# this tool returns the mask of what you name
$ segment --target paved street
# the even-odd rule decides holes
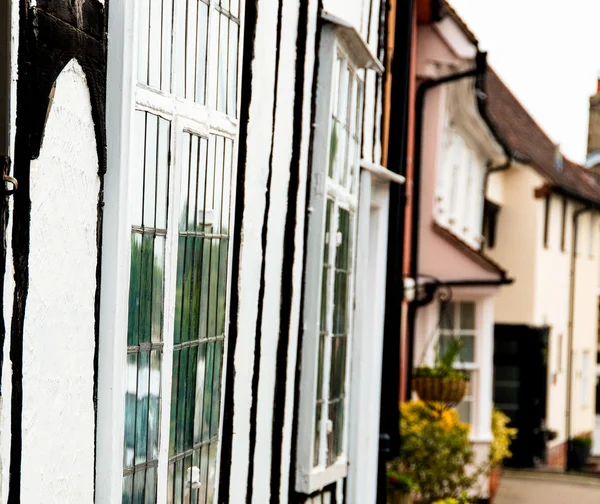
[[[600,504],[600,481],[589,478],[559,475],[528,475],[516,475],[509,473],[503,476],[495,503],[496,504]]]

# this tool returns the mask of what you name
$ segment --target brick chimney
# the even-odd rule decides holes
[[[599,74],[597,85],[597,91],[595,95],[590,97],[589,120],[587,156],[594,152],[600,151],[600,76]]]

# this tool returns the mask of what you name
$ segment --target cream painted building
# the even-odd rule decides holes
[[[538,429],[527,442],[531,445],[548,441],[545,462],[541,451],[532,461],[562,468],[566,464],[567,440],[579,435],[589,435],[595,426],[595,367],[597,347],[600,212],[600,187],[585,169],[566,159],[494,73],[488,72],[489,115],[514,154],[509,168],[489,174],[486,195],[486,253],[507,268],[515,279],[514,284],[501,290],[495,302],[496,348],[495,404],[502,409],[518,408],[514,413],[522,423],[527,400],[531,406],[531,415],[539,405],[542,423],[532,429]],[[515,361],[513,376],[506,361],[501,362],[502,345],[507,341],[520,346],[518,350],[534,361],[538,359],[540,365],[520,366]],[[535,338],[535,332],[540,337],[534,349],[524,350],[526,344],[514,338]],[[530,392],[527,398],[523,392],[538,382],[540,394]],[[543,429],[549,431],[544,439]]]

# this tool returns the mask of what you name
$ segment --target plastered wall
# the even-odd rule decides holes
[[[81,67],[72,60],[59,76],[47,123],[47,129],[39,159],[33,162],[31,168],[31,228],[30,281],[24,335],[22,502],[93,502],[94,441],[93,371],[94,345],[94,304],[97,256],[96,237],[99,182],[96,144],[87,84]]]
[[[550,195],[547,242],[544,246],[545,198],[534,198],[534,190],[544,185],[544,180],[530,167],[518,166],[497,174],[491,194],[495,199],[502,195],[495,248],[486,252],[507,268],[516,283],[502,289],[497,300],[496,323],[525,324],[536,326],[549,326],[547,394],[547,427],[559,434],[550,447],[563,443],[566,439],[565,420],[567,398],[567,380],[570,271],[573,234],[573,212],[584,205],[568,199],[564,221],[564,247],[563,242],[563,197],[555,194]],[[572,435],[590,432],[594,429],[594,415],[593,410],[595,383],[593,375],[597,342],[597,293],[599,232],[590,233],[590,213],[580,216],[577,248],[573,345],[572,406]],[[591,359],[585,395],[582,391],[582,353],[588,351]],[[590,249],[590,236],[594,242]]]

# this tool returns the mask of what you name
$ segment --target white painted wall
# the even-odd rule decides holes
[[[547,248],[543,244],[545,213],[545,198],[534,199],[534,190],[546,182],[531,167],[517,166],[497,174],[493,194],[498,194],[497,187],[502,185],[503,193],[502,207],[499,215],[496,246],[487,253],[507,268],[516,283],[502,289],[498,298],[496,316],[496,323],[530,324],[536,326],[550,325],[548,365],[547,428],[557,431],[558,437],[548,445],[555,446],[564,442],[566,438],[565,426],[570,276],[573,224],[573,212],[583,204],[568,200],[566,216],[564,252],[561,248],[563,209],[561,196],[551,195]],[[595,242],[590,256],[590,215],[584,213],[579,220],[580,225],[577,265],[573,348],[572,403],[572,435],[592,432],[595,426],[594,409],[595,381],[590,379],[585,404],[581,400],[581,354],[586,351],[595,356],[597,345],[597,325],[598,317],[597,294],[599,232],[594,233]]]
[[[99,182],[95,135],[89,94],[84,74],[78,63],[71,61],[57,79],[55,93],[47,122],[44,140],[39,158],[31,163],[31,195],[30,280],[24,327],[23,430],[22,502],[64,503],[68,502],[93,503],[94,448],[93,363],[95,342],[94,333],[94,299],[96,287],[97,246],[96,241]]]

